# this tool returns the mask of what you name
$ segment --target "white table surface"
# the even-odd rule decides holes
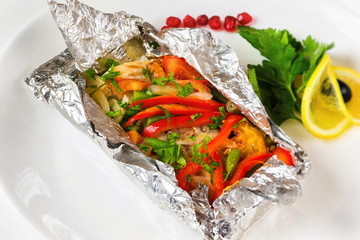
[[[0,56],[19,31],[32,19],[48,11],[47,0],[0,0],[0,27],[1,31],[0,36]],[[28,240],[38,240],[45,239],[36,232],[16,210],[6,196],[0,186],[0,239],[13,240],[17,239]],[[348,239],[355,239],[360,236],[360,231],[354,231],[354,228],[359,229],[360,226],[353,226],[352,231]],[[320,236],[329,236],[332,239],[329,235],[331,231],[324,234],[327,230],[325,229],[319,229],[318,235],[320,237],[316,239],[326,239]],[[358,215],[359,212],[358,201],[354,206],[356,205],[355,212],[351,215],[351,210],[348,208],[348,214],[352,216]],[[304,185],[304,194],[310,194],[313,192],[306,189],[310,186],[308,180]],[[296,129],[290,132],[290,136],[298,134]],[[0,144],[6,144],[4,140],[0,138]],[[299,141],[305,141],[307,138],[300,138]],[[303,202],[305,201],[309,201],[309,198],[304,198]],[[355,199],[359,200],[358,195],[355,195]],[[357,216],[356,218],[356,223],[359,223]],[[305,224],[306,219],[301,219]],[[261,239],[267,239],[266,237],[262,236]],[[314,205],[314,210],[316,213],[317,210]],[[358,2],[353,0],[354,5]],[[94,2],[94,6],[96,1],[86,1],[89,2]],[[291,211],[298,211],[296,208]],[[354,29],[354,31],[359,31],[359,29]],[[358,193],[360,191],[353,189]],[[99,5],[100,1],[95,4]],[[106,10],[110,9],[108,6]],[[318,204],[320,206],[318,202],[314,204]],[[273,213],[275,216],[277,213]]]
[[[0,0],[0,27],[1,31],[0,38],[0,56],[17,34],[26,24],[30,20],[41,14],[47,10],[47,2],[43,0],[19,0],[15,1],[11,0]],[[13,240],[21,239],[25,240],[39,240],[43,239],[25,220],[22,216],[20,216],[14,207],[10,202],[2,190],[2,186],[0,186],[0,239]],[[1,144],[5,144],[5,143],[0,136]]]

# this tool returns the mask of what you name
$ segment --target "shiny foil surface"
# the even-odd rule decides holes
[[[163,209],[175,215],[183,222],[200,230],[206,239],[239,239],[252,223],[258,220],[276,205],[286,205],[294,203],[301,195],[301,187],[299,181],[310,169],[310,163],[306,154],[300,146],[295,143],[274,123],[268,117],[263,106],[257,97],[242,68],[234,51],[213,37],[210,32],[200,29],[167,29],[159,33],[155,28],[141,18],[122,12],[111,14],[101,12],[74,0],[62,1],[48,0],[49,6],[56,22],[63,35],[68,48],[57,56],[37,68],[25,81],[30,87],[36,98],[43,100],[55,107],[78,128],[87,134],[100,145],[110,158],[116,160],[120,169],[137,183],[148,195],[156,203]],[[148,56],[160,56],[170,54],[183,57],[193,66],[222,93],[237,106],[245,116],[281,146],[291,151],[295,161],[295,167],[289,167],[273,157],[250,178],[244,178],[221,196],[210,206],[207,199],[207,187],[201,184],[190,195],[177,186],[177,181],[172,167],[157,160],[144,155],[130,139],[120,125],[112,121],[85,92],[85,81],[80,73],[90,67],[97,68],[97,59],[110,54],[121,60],[129,60],[124,47],[125,42],[135,37],[142,40]],[[148,44],[153,41],[159,42],[160,48],[152,49]]]

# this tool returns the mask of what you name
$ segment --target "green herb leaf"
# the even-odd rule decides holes
[[[144,143],[145,143],[153,148],[153,152],[157,154],[159,160],[169,164],[174,167],[174,168],[179,169],[183,168],[186,164],[186,161],[182,155],[180,151],[181,146],[177,144],[176,143],[176,139],[180,138],[179,133],[175,132],[173,133],[168,135],[167,137],[167,141],[151,138],[146,138],[144,139]]]
[[[88,95],[91,97],[92,97],[95,92],[106,84],[107,83],[104,83],[102,84],[95,89],[95,90]]]
[[[104,66],[107,70],[108,69],[112,67],[113,66],[117,66],[120,64],[112,59],[107,59],[107,61]]]
[[[122,103],[122,101],[118,101],[119,106],[124,109],[125,109],[125,112],[122,120],[120,124],[122,126],[132,117],[141,111],[142,111],[142,107],[141,109],[142,103],[140,103],[134,106],[130,107],[129,108],[129,103]]]
[[[96,76],[96,72],[95,71],[92,67],[88,69],[83,72],[85,74],[92,80],[96,81],[95,74]]]
[[[233,124],[233,128],[237,128],[239,125],[241,123],[245,121],[245,118],[242,119],[234,125]]]
[[[175,81],[174,74],[175,73],[171,72],[168,78],[160,76],[158,79],[151,79],[153,85],[158,85],[163,86],[171,82],[174,83],[177,88],[177,92],[178,90],[177,96],[182,97],[188,96],[189,94],[194,92],[194,90],[191,84],[189,83],[188,83],[183,87],[178,83]]]
[[[120,93],[122,93],[122,91],[118,85],[115,79],[114,78],[119,75],[120,75],[120,72],[114,72],[114,65],[111,65],[111,66],[108,72],[100,77],[100,79],[104,81],[105,83],[108,79],[109,81],[109,83],[113,86],[114,86],[116,90]]]
[[[106,80],[110,80],[119,75],[120,75],[120,72],[114,72],[114,65],[112,65],[108,72],[100,77],[101,80],[106,81]]]
[[[110,111],[107,113],[106,114],[110,117],[112,118],[116,116],[121,114],[121,110],[119,110],[115,112],[114,111]]]
[[[178,90],[177,96],[182,97],[188,96],[189,94],[194,92],[194,90],[191,84],[189,83],[188,83],[183,87],[178,83],[174,80],[170,80],[176,85],[177,89],[177,92]]]
[[[141,144],[137,144],[138,147],[140,147],[140,150],[146,152],[148,152],[150,149],[150,147],[146,145]]]
[[[192,141],[196,142],[195,141],[198,135],[194,135],[189,137]]]
[[[142,71],[142,73],[144,77],[149,79],[152,80],[152,75],[153,77],[154,69],[151,73],[148,69],[143,68]]]
[[[187,122],[189,123],[193,122],[203,115],[202,113],[196,113],[198,114],[191,115],[191,120]]]
[[[129,103],[128,102],[122,103],[121,99],[120,101],[118,101],[119,106],[122,108],[126,110],[127,108],[128,110]]]
[[[111,79],[110,82],[111,85],[115,87],[116,90],[120,93],[122,93],[123,92],[118,85],[115,79]]]
[[[155,106],[166,113],[165,114],[167,119],[167,124],[169,127],[170,119],[170,112],[164,108],[160,106]]]
[[[202,142],[198,144],[195,144],[192,148],[192,161],[202,166],[206,164],[206,163],[203,159],[208,157],[209,156],[207,143],[208,144],[211,140],[212,139],[208,136],[206,136]],[[204,151],[199,151],[202,150]]]
[[[213,123],[208,125],[210,129],[213,129],[211,130],[218,128],[222,123],[226,116],[225,108],[222,106],[223,107],[219,107],[219,111],[221,112],[221,115],[217,117],[213,116],[211,119]]]
[[[173,133],[167,135],[167,138],[168,142],[172,143],[170,144],[176,143],[176,140],[180,138],[180,134],[179,136],[178,132],[174,131]]]
[[[166,78],[161,76],[157,79],[150,79],[152,80],[152,84],[155,85],[163,86],[167,84],[171,81],[169,78]]]

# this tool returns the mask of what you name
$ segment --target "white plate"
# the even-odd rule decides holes
[[[1,138],[0,181],[5,193],[22,216],[39,232],[48,239],[195,239],[201,239],[201,234],[187,227],[149,201],[146,195],[127,179],[91,140],[77,130],[55,110],[43,102],[36,101],[23,80],[32,70],[64,49],[65,44],[49,13],[47,13],[28,23],[0,57],[0,77],[2,81],[0,106],[1,116],[0,122]],[[360,152],[358,147],[360,132],[360,127],[354,127],[335,140],[325,141],[314,138],[298,122],[288,121],[282,126],[289,135],[306,149],[313,163],[313,169],[303,182],[303,196],[294,206],[277,208],[247,233],[246,239],[342,239],[358,239],[360,222],[360,191],[357,184],[360,180],[359,171]],[[167,16],[173,15],[182,17],[188,14],[198,15],[204,13],[225,16],[229,14],[235,15],[239,12],[248,11],[256,17],[253,27],[267,27],[286,28],[298,38],[305,38],[309,33],[320,41],[328,43],[334,41],[337,46],[329,52],[334,64],[350,67],[360,71],[359,12],[354,10],[349,2],[343,3],[332,1],[306,1],[299,5],[293,4],[289,5],[287,1],[258,2],[254,1],[242,2],[238,1],[222,4],[218,1],[183,1],[171,3],[171,8],[166,1],[133,1],[121,4],[116,1],[107,0],[102,2],[84,1],[96,7],[106,11],[126,10],[130,13],[141,16],[157,27],[161,27]],[[235,33],[216,32],[215,35],[234,48],[243,64],[259,62],[260,57],[250,46]]]

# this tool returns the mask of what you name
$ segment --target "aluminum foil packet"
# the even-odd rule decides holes
[[[182,222],[201,231],[205,239],[239,239],[252,223],[264,216],[273,206],[293,204],[301,195],[301,187],[299,181],[310,168],[310,163],[306,154],[300,146],[295,143],[273,122],[269,119],[262,104],[257,97],[233,50],[216,39],[207,30],[185,28],[169,29],[159,32],[152,26],[140,18],[123,12],[103,13],[75,0],[60,1],[48,0],[49,6],[55,20],[64,37],[68,48],[35,70],[25,81],[30,87],[36,98],[43,100],[55,107],[80,130],[86,133],[101,146],[106,154],[117,162],[120,169],[131,178],[163,209],[177,216]],[[124,130],[116,123],[106,116],[85,91],[85,82],[81,72],[91,67],[97,68],[97,60],[110,54],[121,60],[130,60],[123,45],[129,40],[135,37],[141,40],[148,56],[160,56],[169,54],[183,57],[193,66],[225,96],[235,104],[246,117],[280,145],[291,152],[295,161],[295,167],[288,167],[274,156],[250,178],[244,178],[213,202],[211,207],[207,199],[207,187],[201,184],[190,195],[177,186],[177,182],[173,168],[168,165],[141,153],[138,148],[128,137]],[[153,49],[150,43],[156,41],[161,47]]]

